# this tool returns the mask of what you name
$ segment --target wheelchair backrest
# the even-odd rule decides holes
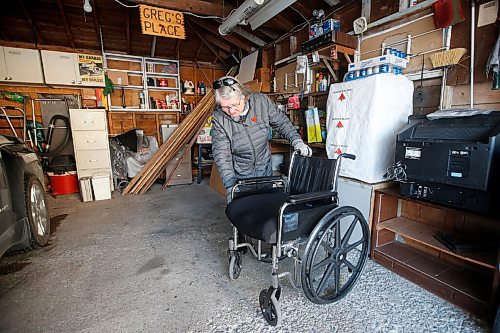
[[[292,160],[290,166],[288,184],[288,190],[291,195],[307,193],[318,191],[333,190],[334,186],[333,182],[334,179],[336,159],[329,159],[313,157],[307,157],[296,154],[293,154]]]

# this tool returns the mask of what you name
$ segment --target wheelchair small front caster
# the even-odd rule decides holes
[[[276,289],[271,286],[269,289],[263,289],[259,296],[259,302],[262,314],[267,322],[272,326],[280,326],[282,318],[279,300],[281,292],[281,286]]]
[[[241,272],[242,266],[242,259],[241,254],[237,251],[229,251],[229,276],[230,280],[234,280],[238,278]]]

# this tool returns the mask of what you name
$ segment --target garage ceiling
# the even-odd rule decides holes
[[[92,13],[86,13],[83,9],[83,0],[13,0],[3,2],[0,14],[0,39],[9,42],[37,43],[41,47],[47,45],[63,47],[76,50],[101,50],[101,35],[105,52],[118,52],[141,56],[151,55],[153,48],[155,57],[176,58],[186,61],[195,61],[226,64],[233,54],[241,57],[262,46],[262,42],[269,43],[288,32],[297,25],[313,18],[313,9],[323,9],[327,14],[333,11],[357,1],[321,0],[299,0],[253,32],[249,26],[241,26],[240,33],[234,32],[226,36],[221,36],[218,32],[219,22],[215,18],[201,18],[191,15],[185,15],[186,40],[158,37],[155,44],[153,36],[141,34],[139,9],[135,7],[127,8],[114,0],[89,0],[93,8]],[[225,0],[120,0],[124,5],[135,6],[140,3],[206,16],[227,17],[231,12],[245,1]]]

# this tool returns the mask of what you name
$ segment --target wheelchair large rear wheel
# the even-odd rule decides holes
[[[331,303],[339,300],[349,292],[359,277],[367,257],[369,249],[369,234],[367,222],[357,208],[349,207],[341,207],[327,213],[316,226],[310,235],[304,252],[301,271],[302,287],[307,298],[313,302],[319,304]]]

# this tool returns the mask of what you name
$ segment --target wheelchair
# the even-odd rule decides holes
[[[305,296],[312,302],[318,304],[326,304],[338,301],[350,291],[359,277],[366,261],[369,250],[369,235],[368,224],[360,212],[354,207],[338,207],[337,182],[342,158],[356,159],[354,155],[342,154],[336,159],[328,159],[302,156],[293,152],[286,180],[279,177],[263,177],[239,180],[232,189],[231,201],[226,208],[225,212],[233,226],[233,236],[229,241],[229,276],[231,280],[238,279],[242,269],[242,254],[249,250],[258,260],[270,262],[272,267],[271,286],[261,291],[259,297],[261,312],[268,323],[273,326],[277,326],[283,321],[280,306],[281,288],[279,282],[281,278],[286,278],[297,291],[301,286]],[[293,260],[293,273],[288,271],[279,272],[279,262],[289,258]],[[263,242],[272,249],[272,255],[267,256],[262,253]],[[245,187],[250,188],[260,187],[261,189],[237,192]],[[245,241],[239,243],[239,233],[245,236]]]

